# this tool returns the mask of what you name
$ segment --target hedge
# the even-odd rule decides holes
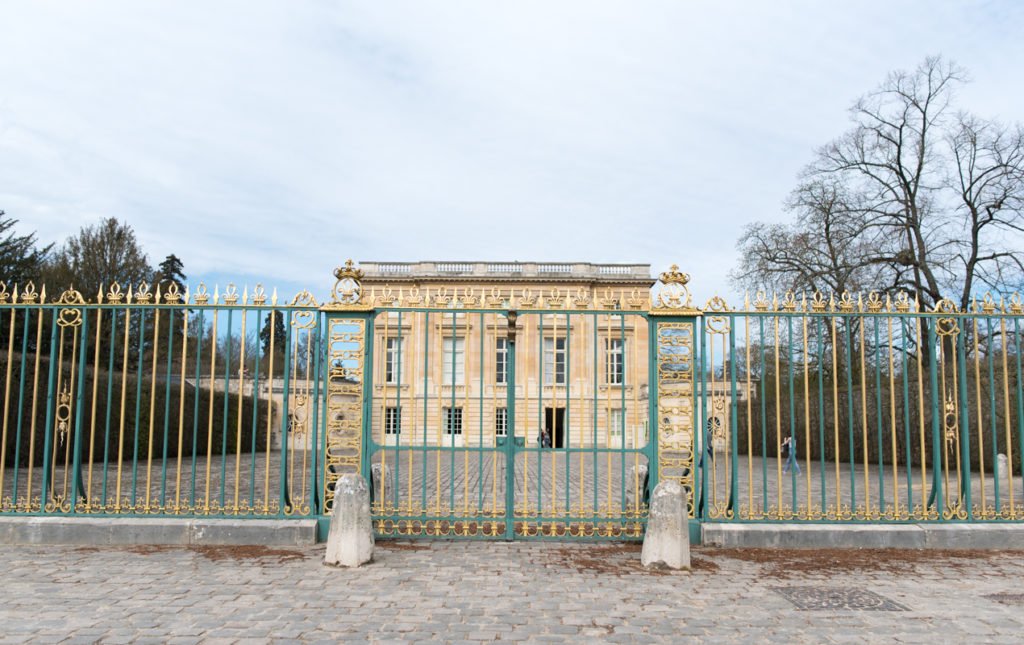
[[[207,454],[209,439],[212,455],[235,454],[237,446],[239,413],[241,417],[241,452],[261,451],[266,448],[267,415],[274,413],[270,401],[259,399],[255,408],[253,396],[243,395],[240,402],[236,383],[229,394],[186,384],[182,390],[180,381],[143,378],[141,382],[133,375],[125,377],[100,371],[95,407],[93,401],[94,374],[87,369],[84,383],[75,382],[75,390],[82,393],[83,407],[78,411],[73,391],[70,420],[72,428],[80,415],[80,447],[83,464],[90,455],[89,439],[95,418],[95,430],[92,448],[95,462],[102,462],[105,450],[111,463],[117,459],[121,417],[122,387],[124,391],[123,459],[131,459],[135,456],[147,457],[149,448],[151,395],[153,399],[153,434],[152,457],[157,458]],[[0,359],[0,398],[11,388],[4,445],[6,466],[28,466],[30,439],[34,442],[33,459],[35,467],[42,464],[48,411],[51,417],[50,432],[52,437],[57,424],[57,396],[47,406],[48,364],[42,360],[38,382],[38,400],[35,412],[35,434],[31,434],[33,374],[32,360],[27,361],[20,415],[18,406],[21,381],[20,360],[13,364],[10,383],[6,382],[6,361]],[[71,371],[66,368],[60,376],[62,384],[70,384]],[[16,446],[19,417],[21,422],[20,445]],[[69,432],[64,442],[72,443],[73,437]],[[63,455],[63,449],[58,440],[58,454]],[[179,446],[179,424],[183,427]]]

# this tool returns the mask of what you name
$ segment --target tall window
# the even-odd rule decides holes
[[[385,382],[389,384],[394,384],[399,382],[401,366],[400,363],[403,357],[404,347],[404,339],[394,338],[387,338],[386,342],[385,361],[384,369],[385,373]]]
[[[624,343],[623,338],[610,338],[606,340],[606,383],[610,385],[624,385],[625,366],[624,363],[625,358]]]
[[[384,431],[385,435],[399,435],[401,432],[401,409],[398,407],[386,407],[385,411],[384,426]]]
[[[442,384],[453,384],[453,367],[454,369],[454,384],[459,385],[464,384],[464,338],[458,337],[444,337],[443,342],[442,367]]]
[[[495,435],[501,437],[507,436],[507,408],[503,407],[495,408]]]
[[[507,365],[508,351],[507,338],[496,338],[496,371],[495,380],[496,384],[507,384]]]
[[[544,385],[560,384],[564,384],[566,380],[565,367],[566,369],[566,350],[565,338],[544,338]]]
[[[609,410],[608,422],[609,424],[609,435],[613,440],[620,441],[623,433],[623,410],[620,408],[614,408]]]
[[[462,435],[462,413],[463,411],[461,407],[452,408],[444,406],[443,411],[445,426],[445,434],[452,435]]]

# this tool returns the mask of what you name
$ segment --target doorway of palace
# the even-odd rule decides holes
[[[567,441],[565,429],[565,408],[548,408],[545,408],[545,431],[550,440],[550,448],[567,448]]]

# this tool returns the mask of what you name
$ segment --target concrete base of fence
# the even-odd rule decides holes
[[[689,525],[687,509],[687,492],[676,480],[667,480],[658,484],[652,493],[651,497],[648,523],[641,554],[641,562],[644,566],[663,565],[673,569],[690,569],[690,552]]]
[[[364,478],[356,474],[346,474],[336,483],[333,511],[324,560],[325,564],[352,567],[357,567],[370,561],[373,555],[374,539],[370,510],[369,489]]]
[[[1024,550],[1024,524],[960,523],[938,524],[840,524],[756,523],[703,523],[702,528],[702,542],[705,546],[720,547],[829,548],[872,548],[1005,549]]]
[[[0,517],[0,544],[73,545],[240,545],[303,546],[316,544],[316,520],[200,519],[174,518],[96,517]]]

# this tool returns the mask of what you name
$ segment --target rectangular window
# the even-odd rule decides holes
[[[624,342],[622,338],[611,338],[606,340],[606,383],[610,385],[623,385],[625,372],[625,353]]]
[[[443,342],[442,367],[442,384],[450,384],[460,385],[464,384],[464,338],[458,337],[444,337]]]
[[[399,435],[401,432],[401,409],[398,407],[386,407],[385,411],[384,426],[384,431],[385,435]]]
[[[496,338],[496,371],[495,380],[496,384],[507,384],[507,363],[508,351],[507,338]]]
[[[394,338],[387,338],[386,342],[385,361],[384,371],[386,384],[394,384],[399,383],[400,377],[401,362],[404,357],[404,339]]]
[[[495,435],[501,437],[507,436],[507,408],[503,407],[500,407],[495,409]]]
[[[561,384],[565,384],[566,380],[566,350],[565,337],[561,338],[544,338],[544,385]]]
[[[609,410],[609,415],[608,419],[609,423],[609,436],[615,440],[620,441],[623,433],[623,410],[620,408],[614,408]]]
[[[462,435],[462,413],[463,411],[461,407],[454,408],[444,407],[443,413],[445,424],[445,434],[450,435]]]

